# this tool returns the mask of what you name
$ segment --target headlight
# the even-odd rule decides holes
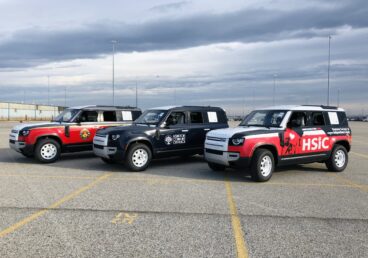
[[[22,136],[28,136],[30,132],[29,130],[23,130],[25,131],[21,131],[20,134]]]
[[[120,135],[116,134],[117,135],[111,135],[111,139],[115,141],[116,140],[120,138]]]
[[[233,138],[231,141],[232,144],[236,146],[241,145],[243,144],[244,140],[244,138]]]

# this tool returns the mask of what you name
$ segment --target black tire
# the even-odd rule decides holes
[[[109,164],[114,164],[117,163],[113,160],[109,158],[104,158],[102,157],[101,159],[104,163]]]
[[[269,180],[272,176],[274,169],[275,165],[273,153],[266,149],[258,149],[254,152],[253,156],[250,169],[252,179],[255,181],[260,182],[264,182]],[[268,165],[272,166],[268,169],[263,166],[267,165],[266,166]],[[262,162],[267,163],[262,165]]]
[[[223,171],[227,168],[225,167],[227,166],[223,165],[210,162],[208,162],[208,166],[214,171]]]
[[[125,158],[125,164],[129,170],[137,172],[140,171],[144,171],[148,166],[152,158],[152,153],[150,149],[146,144],[136,143],[129,147],[129,148]]]
[[[41,162],[44,163],[52,163],[59,159],[60,158],[61,150],[60,144],[55,140],[50,138],[46,138],[39,140],[36,145],[34,154],[36,159]]]
[[[329,171],[334,172],[340,172],[344,171],[348,163],[348,153],[345,147],[341,145],[337,144],[339,145],[335,145],[333,149],[330,157],[325,163]]]

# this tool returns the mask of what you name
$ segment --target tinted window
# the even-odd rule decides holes
[[[312,112],[310,116],[310,123],[308,123],[312,126],[324,126],[325,124],[325,122],[324,117],[322,112]]]
[[[338,116],[340,123],[341,126],[348,126],[348,123],[346,115],[344,112],[338,112]]]
[[[111,122],[109,121],[113,122],[117,121],[116,112],[114,111],[104,111],[103,114],[103,121],[107,122]]]
[[[185,114],[184,112],[172,112],[169,116],[166,121],[166,124],[167,126],[172,125],[177,125],[184,124],[186,123]]]
[[[79,121],[82,122],[97,122],[98,114],[96,111],[83,111],[81,115],[80,116]]]
[[[190,115],[190,122],[193,123],[203,123],[203,119],[202,112],[191,112]]]
[[[305,127],[307,123],[307,117],[306,112],[293,112],[290,118],[288,123],[288,127],[294,127],[292,128],[299,127]]]

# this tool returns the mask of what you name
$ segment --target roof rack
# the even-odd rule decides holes
[[[338,107],[334,106],[319,105],[301,105],[304,106],[317,107],[321,107],[323,109],[338,109]]]

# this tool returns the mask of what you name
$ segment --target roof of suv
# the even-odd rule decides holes
[[[300,111],[340,111],[344,111],[344,109],[333,106],[329,106],[319,105],[321,106],[315,105],[282,105],[280,106],[275,106],[263,108],[259,109],[262,110],[281,110]]]
[[[114,106],[94,105],[90,105],[88,106],[81,106],[69,107],[69,109],[75,109],[92,110],[135,110],[140,111],[140,109],[135,107],[127,106]]]
[[[190,111],[195,110],[223,110],[223,109],[219,107],[207,106],[164,106],[160,107],[156,107],[147,109],[150,110],[180,110],[185,109]]]

